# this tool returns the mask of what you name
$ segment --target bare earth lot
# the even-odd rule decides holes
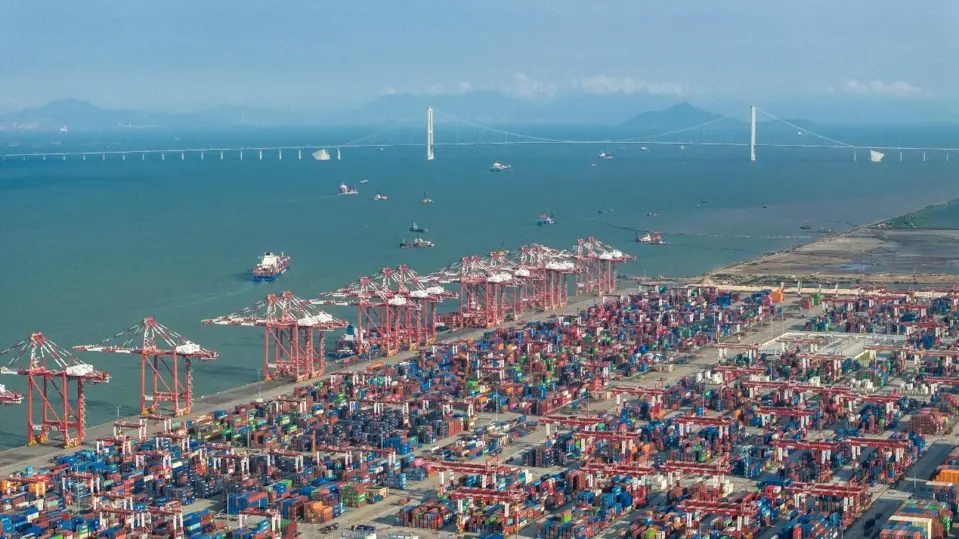
[[[818,282],[933,285],[938,286],[959,284],[959,230],[929,230],[919,229],[897,230],[872,227],[862,227],[847,232],[826,237],[818,241],[715,271],[710,276],[714,281],[738,284],[776,284],[780,281],[795,281],[799,279]]]

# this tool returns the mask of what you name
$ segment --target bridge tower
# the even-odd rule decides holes
[[[750,161],[755,163],[756,159],[756,154],[755,150],[756,140],[756,109],[755,105],[751,105],[750,116]]]
[[[434,150],[434,120],[432,107],[427,108],[427,160],[431,161],[435,159]]]

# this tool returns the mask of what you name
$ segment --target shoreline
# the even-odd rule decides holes
[[[249,403],[259,398],[270,400],[291,393],[294,388],[317,383],[339,372],[361,369],[372,363],[395,364],[415,357],[420,353],[420,349],[411,351],[404,351],[388,358],[377,357],[367,361],[345,365],[330,362],[326,371],[317,379],[298,382],[288,380],[248,383],[195,399],[193,409],[190,414],[170,419],[174,421],[186,421],[199,418],[213,411]],[[118,420],[136,422],[142,418],[137,415],[119,417],[105,423],[87,426],[85,440],[81,445],[68,449],[55,445],[38,444],[33,446],[21,445],[0,449],[0,471],[10,474],[18,472],[28,465],[38,468],[50,465],[50,459],[85,449],[95,449],[97,438],[113,436],[113,423]],[[546,312],[529,312],[517,319],[489,329],[462,329],[449,332],[437,340],[435,344],[449,343],[477,337],[494,329],[511,327],[532,321],[545,319],[553,315],[572,314],[601,302],[602,298],[595,296],[574,296],[563,308]],[[147,435],[163,431],[162,421],[146,420]],[[622,294],[636,293],[640,288],[636,285],[630,285],[616,291]]]
[[[777,286],[781,283],[800,281],[824,284],[913,286],[918,285],[940,286],[959,282],[959,272],[938,271],[910,272],[901,267],[905,262],[895,260],[898,254],[900,258],[931,256],[924,252],[908,253],[909,243],[918,243],[926,239],[959,241],[959,230],[944,228],[890,228],[882,225],[891,221],[907,219],[929,210],[959,201],[959,199],[947,199],[912,211],[825,235],[814,240],[714,269],[694,278],[685,279],[688,284],[706,284],[736,286]],[[920,260],[910,263],[917,269],[933,265]]]

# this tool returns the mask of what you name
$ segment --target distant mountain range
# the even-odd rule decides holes
[[[93,130],[254,126],[287,126],[369,124],[424,121],[427,107],[434,107],[438,124],[449,116],[479,123],[546,123],[565,124],[588,123],[614,125],[644,131],[659,132],[688,127],[723,117],[687,103],[674,104],[675,100],[662,96],[617,94],[605,95],[574,95],[543,102],[535,102],[509,97],[496,92],[479,91],[461,94],[424,96],[406,94],[385,95],[348,114],[322,116],[275,110],[243,107],[221,107],[193,113],[170,113],[106,109],[78,99],[64,99],[53,101],[42,106],[0,115],[0,130],[27,130],[50,131],[66,127],[71,130]],[[727,119],[716,123],[716,129],[742,128],[745,122]],[[813,123],[795,120],[800,127],[809,128]]]

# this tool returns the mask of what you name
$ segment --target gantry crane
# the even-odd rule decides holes
[[[677,508],[686,514],[686,522],[687,528],[695,529],[694,522],[699,521],[699,514],[706,514],[732,517],[736,517],[736,527],[737,531],[741,531],[744,525],[748,525],[749,519],[755,517],[758,512],[758,507],[752,502],[744,502],[740,503],[719,501],[715,502],[691,500],[683,500],[678,504]]]
[[[16,374],[27,378],[27,432],[28,445],[47,442],[51,432],[60,432],[64,448],[72,448],[81,444],[85,436],[86,400],[84,389],[85,383],[98,384],[109,382],[111,375],[81,361],[68,351],[61,348],[40,333],[34,333],[28,338],[0,352],[0,357],[12,356],[5,366],[0,367],[0,374]],[[70,386],[75,386],[76,401],[71,403]],[[34,407],[35,399],[39,399],[38,410]],[[34,417],[36,411],[40,412],[40,418]]]
[[[516,490],[499,491],[482,488],[473,488],[462,487],[453,489],[449,493],[449,498],[457,503],[457,529],[460,534],[466,526],[464,502],[468,502],[479,501],[485,504],[502,504],[504,507],[504,516],[506,519],[506,527],[508,527],[510,506],[521,504],[524,498],[522,491]]]
[[[379,347],[379,352],[386,356],[392,356],[398,352],[400,343],[400,333],[397,329],[407,317],[407,312],[412,309],[418,309],[419,305],[396,293],[389,288],[369,277],[365,276],[332,292],[321,293],[317,299],[311,301],[316,305],[351,306],[357,308],[357,324],[355,336],[355,351],[357,355],[371,354],[373,345]]]
[[[573,249],[575,259],[579,270],[576,274],[576,287],[578,292],[586,294],[595,294],[600,296],[614,294],[617,287],[617,265],[634,260],[635,258],[592,237],[578,239]]]
[[[148,316],[135,325],[113,336],[94,344],[72,347],[75,351],[98,352],[139,355],[141,370],[141,391],[140,406],[141,414],[154,414],[167,413],[175,417],[191,413],[193,402],[193,361],[209,361],[217,358],[217,352],[205,349]]]
[[[308,302],[297,297],[288,291],[278,295],[270,294],[264,299],[238,312],[212,319],[202,320],[206,324],[263,327],[265,331],[263,376],[266,380],[289,378],[299,381],[317,378],[325,371],[325,332],[345,328],[347,324],[329,314],[315,308]]]

